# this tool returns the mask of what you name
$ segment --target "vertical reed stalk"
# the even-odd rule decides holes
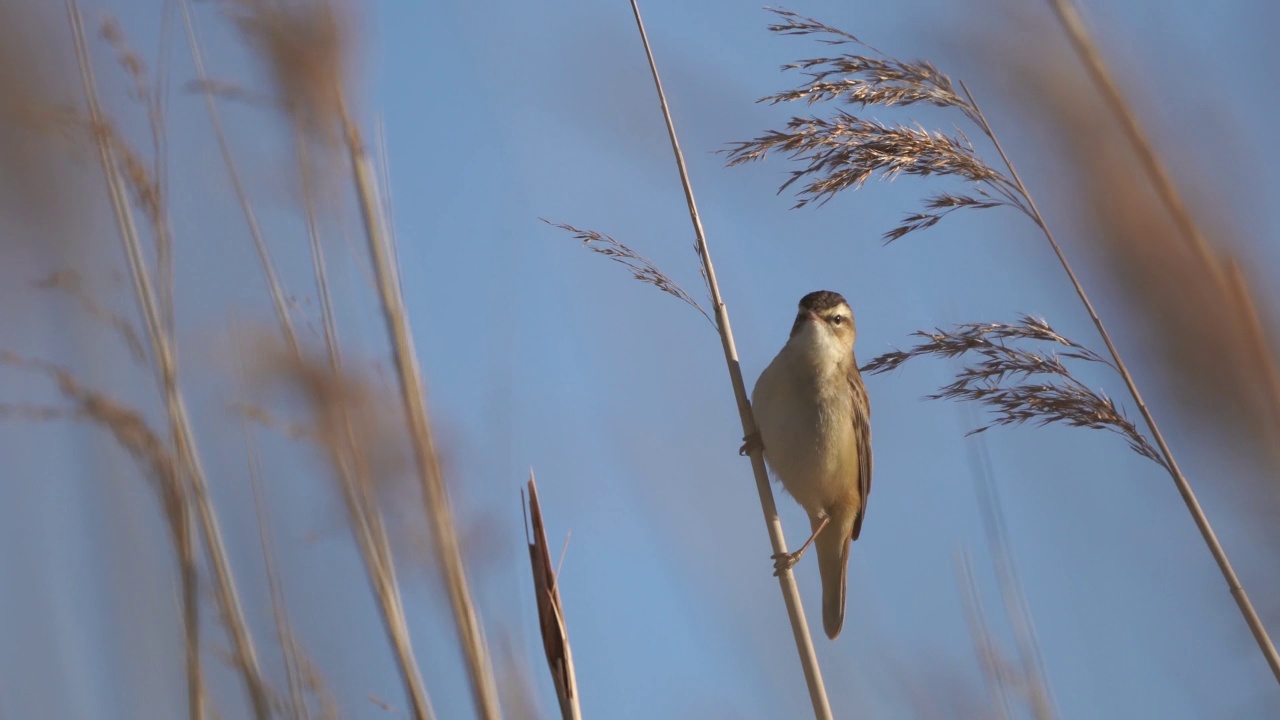
[[[162,322],[151,277],[144,258],[130,204],[113,150],[107,122],[102,111],[85,38],[82,15],[77,0],[65,0],[92,128],[140,312],[144,319],[166,405],[178,461],[179,472],[188,478],[216,580],[218,595],[236,649],[237,661],[245,682],[257,720],[269,720],[271,713],[268,692],[261,673],[251,636],[230,569],[215,512],[209,497],[204,471],[199,458],[184,400],[178,386],[175,354]]]
[[[429,720],[434,714],[411,643],[389,541],[374,499],[368,490],[372,485],[368,460],[346,407],[339,407],[339,444],[346,452],[333,452],[332,457],[340,475],[339,481],[352,530],[366,568],[371,586],[378,601],[381,620],[397,659],[399,670],[416,719]],[[305,137],[295,121],[294,131],[309,243],[320,305],[323,331],[330,370],[336,378],[342,376],[343,365],[324,252],[320,239]]]
[[[360,132],[350,115],[340,91],[337,98],[341,120],[384,317],[390,340],[406,418],[409,424],[414,456],[423,492],[426,516],[442,568],[461,645],[467,662],[469,682],[477,712],[483,720],[497,720],[501,713],[492,667],[478,614],[471,596],[452,512],[435,448],[426,407],[426,399],[408,317],[400,290],[401,285],[384,224],[384,208],[379,198],[375,173]]]
[[[672,118],[636,0],[630,0],[631,5],[657,92],[697,242],[697,249],[708,288],[744,435],[749,437],[757,431],[743,377],[726,306],[722,299],[704,232]],[[791,569],[778,573],[779,584],[787,610],[815,716],[819,720],[830,720],[833,716],[795,579]],[[768,534],[774,553],[787,553],[787,546],[762,454],[758,450],[749,455]]]

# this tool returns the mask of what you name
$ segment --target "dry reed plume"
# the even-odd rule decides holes
[[[628,269],[635,280],[651,285],[691,306],[710,322],[714,323],[703,307],[686,291],[649,260],[623,243],[608,235],[589,230],[583,230],[568,224],[552,222],[544,219],[543,222],[570,233],[588,249],[609,258]]]
[[[993,426],[1021,424],[1030,421],[1043,425],[1052,423],[1106,430],[1123,437],[1133,451],[1167,469],[1164,459],[1114,401],[1075,378],[1063,359],[1099,364],[1114,369],[1112,363],[1087,348],[1058,334],[1043,320],[1024,315],[1016,324],[986,323],[964,323],[950,330],[919,331],[912,334],[926,340],[909,349],[882,354],[862,367],[863,372],[878,374],[894,370],[910,359],[932,355],[940,358],[976,357],[958,373],[955,381],[927,398],[972,401],[987,407],[993,418],[968,434],[980,433]],[[1064,345],[1068,350],[1056,353],[1018,347],[1017,342]]]
[[[236,0],[228,11],[252,49],[261,56],[270,72],[277,99],[285,111],[307,136],[331,145],[338,142],[341,135],[342,94],[350,85],[349,79],[357,48],[353,32],[357,16],[344,0],[288,0],[281,2],[266,0]]]

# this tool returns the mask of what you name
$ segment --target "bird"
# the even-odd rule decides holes
[[[745,455],[760,451],[776,479],[807,513],[811,526],[811,537],[795,552],[774,554],[775,576],[794,566],[811,546],[815,545],[822,587],[823,626],[828,638],[835,640],[843,629],[849,546],[861,533],[872,476],[872,460],[869,398],[854,355],[856,331],[852,309],[841,294],[822,289],[803,296],[787,342],[756,380],[751,399],[757,431],[746,437],[740,452]]]

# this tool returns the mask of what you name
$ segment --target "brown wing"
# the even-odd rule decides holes
[[[872,474],[872,461],[869,398],[860,374],[855,366],[849,377],[850,388],[854,406],[852,415],[859,462],[859,490],[861,498],[861,507],[855,520],[851,538],[856,541],[860,534],[871,488]]]

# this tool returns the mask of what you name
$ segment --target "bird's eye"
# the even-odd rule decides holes
[[[836,315],[831,318],[832,323],[837,326],[842,325],[845,319],[843,315]]]

